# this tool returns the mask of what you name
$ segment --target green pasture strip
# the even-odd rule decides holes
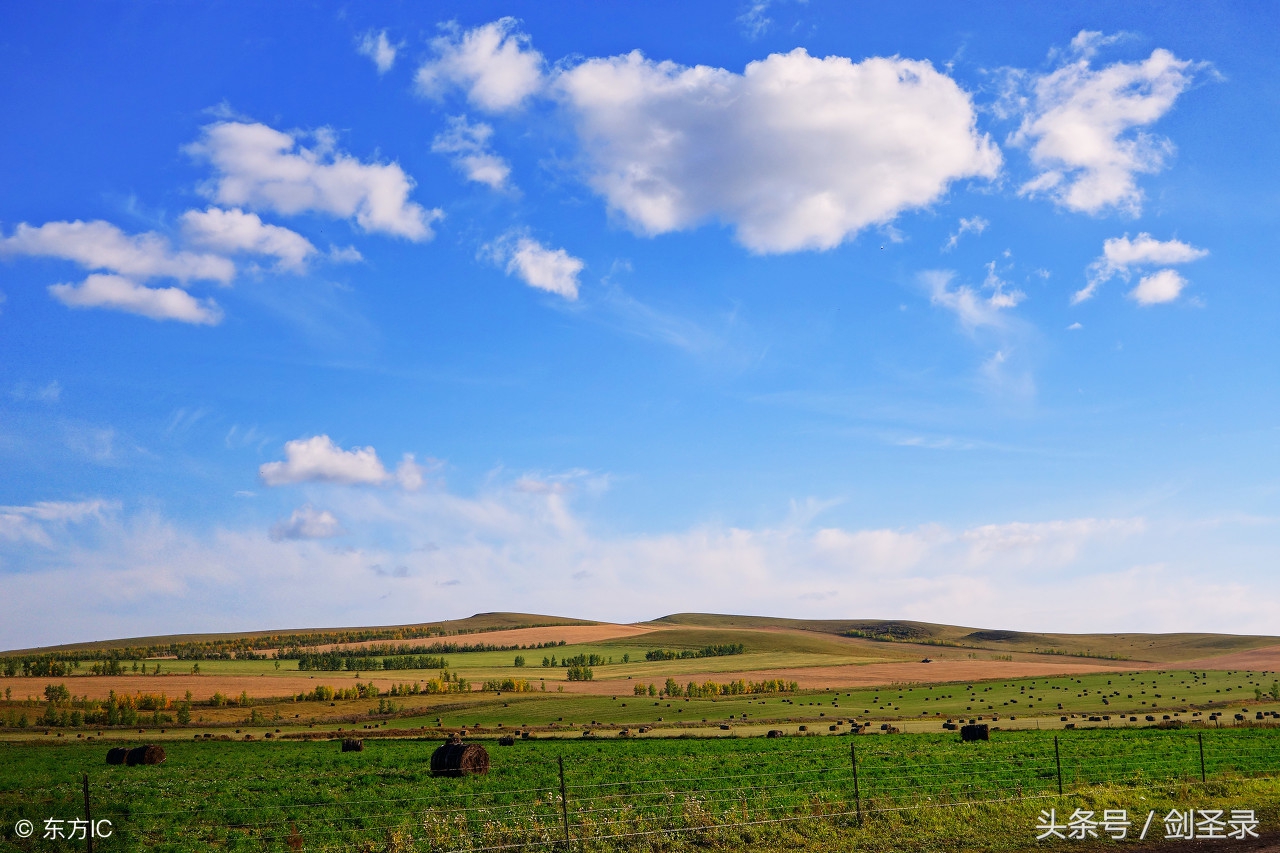
[[[829,826],[848,826],[859,805],[869,813],[904,807],[1057,795],[1059,761],[1067,794],[1103,783],[1118,790],[1199,783],[1199,746],[1203,735],[1206,775],[1212,783],[1280,773],[1280,733],[1273,729],[1232,729],[1216,731],[1102,730],[1059,733],[1056,759],[1052,732],[995,732],[990,742],[962,743],[956,735],[637,741],[622,738],[518,741],[514,747],[489,746],[492,765],[488,775],[453,779],[431,778],[428,765],[438,740],[366,740],[363,752],[341,753],[336,742],[167,742],[168,761],[157,767],[106,766],[104,745],[78,743],[0,746],[0,831],[8,833],[18,819],[75,818],[82,810],[81,774],[89,773],[95,817],[111,819],[118,832],[95,847],[99,850],[287,850],[291,836],[305,840],[307,850],[383,840],[395,832],[412,834],[415,849],[445,850],[544,840],[561,834],[558,759],[564,760],[570,831],[577,838],[677,830],[702,832],[738,824],[820,818]],[[45,842],[16,849],[80,849]],[[860,799],[854,798],[853,765],[856,750]]]

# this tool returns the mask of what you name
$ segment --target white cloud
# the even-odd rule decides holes
[[[1002,328],[1007,324],[1000,311],[1017,306],[1026,296],[1019,290],[1005,290],[1008,284],[996,276],[993,262],[988,265],[987,276],[981,289],[977,289],[968,285],[953,285],[955,273],[949,270],[933,270],[920,273],[920,280],[928,290],[932,304],[952,311],[965,329],[970,332],[985,327]],[[983,290],[991,291],[986,296]]]
[[[315,247],[303,236],[287,228],[264,223],[256,214],[243,211],[237,208],[228,210],[210,207],[204,211],[190,210],[181,216],[182,229],[185,239],[192,244],[228,254],[242,252],[276,257],[281,268],[297,271],[305,270],[307,259],[316,253]]]
[[[1141,278],[1138,284],[1127,296],[1144,306],[1167,303],[1176,301],[1187,283],[1186,279],[1173,269],[1163,269]]]
[[[0,254],[17,254],[60,258],[74,262],[89,270],[104,270],[137,280],[166,277],[185,282],[191,280],[211,280],[226,284],[234,278],[235,268],[231,261],[218,255],[173,251],[167,239],[153,232],[129,236],[116,226],[104,221],[77,221],[52,221],[36,228],[21,222],[12,236],[0,238]]]
[[[1074,322],[1065,328],[1070,331],[1077,331],[1083,328],[1082,324],[1078,322]]]
[[[1026,630],[1088,631],[1213,630],[1266,632],[1273,625],[1280,589],[1270,569],[1277,557],[1272,525],[1258,531],[1226,587],[1214,573],[1225,544],[1249,535],[1249,527],[1235,523],[1222,530],[1121,517],[1047,519],[958,526],[929,524],[900,529],[782,523],[748,528],[712,523],[650,533],[599,533],[574,512],[567,493],[516,490],[512,481],[495,482],[471,497],[428,488],[416,493],[337,491],[327,509],[351,531],[340,549],[323,540],[267,538],[259,524],[197,533],[145,512],[118,519],[110,512],[84,536],[48,535],[46,547],[25,536],[0,541],[0,564],[8,569],[0,602],[0,647],[185,630],[258,630],[290,624],[395,624],[420,620],[424,606],[443,616],[512,609],[632,622],[676,611],[732,612],[815,618],[879,617]],[[1217,595],[1189,597],[1183,591],[1212,581]],[[48,589],[76,589],[76,597],[49,597]],[[568,605],[563,591],[569,584],[576,592]]]
[[[26,542],[49,548],[55,547],[55,534],[70,524],[80,524],[91,520],[101,522],[106,516],[119,508],[116,503],[100,500],[72,502],[40,502],[27,506],[0,506],[0,540],[11,542]]]
[[[508,163],[501,157],[489,150],[488,143],[493,131],[491,126],[482,122],[469,123],[464,115],[449,118],[448,128],[435,137],[432,144],[432,152],[454,155],[453,163],[469,180],[487,185],[495,190],[504,190],[511,171]]]
[[[421,489],[425,482],[424,475],[429,468],[416,463],[414,454],[405,454],[397,468],[394,475],[397,483],[403,491],[412,492]]]
[[[1090,61],[1098,46],[1107,42],[1097,33],[1081,32],[1073,42],[1074,61],[1035,79],[1026,116],[1011,142],[1029,147],[1032,163],[1042,171],[1020,188],[1023,195],[1047,194],[1067,209],[1096,214],[1111,207],[1136,216],[1141,210],[1143,194],[1136,182],[1136,175],[1160,171],[1173,150],[1172,142],[1144,131],[1169,111],[1180,94],[1190,86],[1195,68],[1190,61],[1180,60],[1167,50],[1157,48],[1145,61],[1130,63],[1120,62],[1095,70]]]
[[[755,40],[764,34],[772,26],[773,20],[767,15],[772,0],[750,0],[736,19],[747,39]]]
[[[178,287],[155,288],[146,286],[121,276],[105,274],[91,274],[79,285],[66,283],[50,285],[47,290],[56,299],[71,308],[102,308],[145,316],[157,320],[170,320],[199,325],[217,325],[222,319],[222,311],[212,299],[197,299]]]
[[[1087,273],[1087,285],[1072,295],[1071,303],[1077,304],[1092,297],[1100,285],[1118,275],[1127,281],[1135,268],[1189,263],[1207,256],[1208,251],[1178,240],[1158,241],[1148,233],[1144,232],[1132,240],[1126,235],[1119,238],[1109,238],[1104,243],[1103,254],[1090,264]],[[1174,291],[1174,299],[1181,288],[1180,284]],[[1166,282],[1165,292],[1172,282]]]
[[[277,486],[314,481],[347,484],[384,484],[390,476],[372,447],[354,448],[348,451],[340,448],[326,435],[319,435],[309,438],[289,441],[285,445],[286,461],[265,463],[260,468],[260,478],[265,485]]]
[[[507,274],[516,276],[532,287],[558,294],[571,301],[578,298],[578,276],[585,265],[582,260],[570,255],[563,248],[551,249],[529,237],[510,234],[486,246],[483,251],[497,263],[504,264]]]
[[[989,221],[979,215],[969,218],[960,218],[957,230],[949,236],[943,247],[943,251],[951,251],[957,246],[961,236],[967,233],[973,233],[980,236],[989,225]]]
[[[357,52],[373,61],[380,75],[386,73],[393,67],[399,46],[390,43],[385,29],[376,33],[370,31],[362,35],[357,44]]]
[[[345,532],[337,518],[330,511],[318,510],[308,504],[293,511],[290,517],[275,524],[270,531],[270,539],[277,541],[283,540],[316,539],[332,538]]]
[[[187,147],[190,153],[208,160],[220,174],[207,188],[213,199],[221,204],[272,210],[287,216],[314,211],[342,218],[353,218],[364,231],[386,233],[418,241],[432,238],[432,223],[444,216],[440,209],[429,210],[407,199],[415,183],[397,163],[364,163],[336,149],[330,130],[315,132],[316,144],[312,149],[300,145],[295,136],[258,123],[222,121],[204,127],[201,140]]]
[[[936,202],[952,181],[968,177],[995,177],[1001,164],[1000,152],[987,136],[978,132],[972,99],[951,79],[923,61],[875,57],[858,63],[836,56],[818,59],[798,49],[749,63],[741,75],[720,68],[651,61],[639,53],[588,60],[558,76],[557,89],[576,122],[579,137],[590,165],[590,184],[640,231],[651,234],[687,229],[714,218],[733,226],[738,240],[752,251],[763,253],[832,248],[868,225],[887,223],[904,211]]]
[[[518,31],[516,18],[506,17],[461,33],[456,30],[431,42],[437,56],[420,67],[415,78],[420,94],[439,98],[451,87],[462,88],[473,105],[491,112],[500,112],[518,107],[525,99],[539,90],[543,84],[543,56],[531,47],[529,37]]]

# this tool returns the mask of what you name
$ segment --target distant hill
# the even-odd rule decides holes
[[[158,649],[177,646],[206,645],[246,648],[292,645],[322,645],[356,640],[378,640],[480,633],[517,628],[601,624],[594,621],[542,615],[492,611],[461,619],[388,626],[284,629],[243,632],[162,635],[108,640],[6,651],[2,654],[17,655],[62,654],[81,651],[108,651],[118,649]]]
[[[1170,633],[1158,634],[1128,633],[1108,634],[1102,633],[1080,634],[1023,632],[898,620],[809,620],[737,615],[679,613],[659,618],[645,624],[668,627],[701,627],[725,629],[771,629],[798,630],[895,642],[1003,651],[1151,661],[1175,661],[1207,657],[1280,644],[1280,636],[1201,633]]]
[[[749,632],[769,632],[768,648],[806,650],[816,653],[848,638],[887,644],[882,648],[896,658],[939,647],[1003,653],[1024,653],[1160,663],[1206,658],[1280,644],[1280,637],[1199,633],[1139,634],[1072,634],[1027,632],[899,620],[844,619],[812,620],[759,616],[678,612],[641,624],[664,631],[662,641],[652,634],[621,641],[636,646],[664,643],[682,647],[744,642],[759,648],[762,637],[752,644]],[[138,637],[3,652],[9,656],[24,655],[143,657],[170,655],[189,658],[195,652],[242,655],[256,650],[329,645],[386,640],[427,639],[522,628],[604,625],[598,621],[534,614],[493,611],[461,619],[388,626],[293,629]]]

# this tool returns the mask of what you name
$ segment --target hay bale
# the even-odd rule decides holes
[[[987,724],[963,725],[960,730],[962,741],[966,742],[977,741],[985,741],[989,740],[989,729]]]
[[[501,746],[515,746],[515,737],[510,735],[499,737],[498,744]]]
[[[157,765],[163,763],[166,759],[166,754],[162,747],[148,744],[128,750],[125,760],[126,765],[130,766],[145,765]]]
[[[116,747],[108,750],[106,757],[106,763],[113,765],[120,765],[124,764],[129,751],[126,747]]]
[[[363,751],[363,741],[360,739],[350,738],[346,738],[342,740],[341,751],[344,752],[354,752]]]
[[[766,737],[769,738],[777,738],[785,736],[782,730],[773,729],[768,731]]]
[[[435,750],[430,759],[430,771],[433,776],[441,776],[456,777],[487,774],[490,762],[487,751],[479,744],[463,744],[460,739],[455,738]]]

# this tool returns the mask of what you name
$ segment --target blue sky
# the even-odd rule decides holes
[[[151,633],[414,622],[503,609],[631,621],[687,610],[821,617],[905,618],[1018,629],[1276,631],[1280,518],[1274,246],[1278,214],[1276,11],[1268,4],[896,4],[762,2],[715,4],[83,4],[57,12],[11,4],[0,15],[0,384],[0,648]]]

